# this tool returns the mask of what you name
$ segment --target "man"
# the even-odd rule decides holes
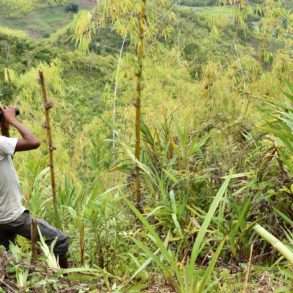
[[[0,135],[0,245],[4,245],[9,250],[9,242],[14,242],[17,234],[31,240],[31,231],[32,217],[29,211],[24,208],[22,204],[22,198],[18,178],[15,170],[13,166],[12,157],[15,152],[26,151],[37,149],[40,145],[38,139],[21,123],[16,119],[16,109],[12,107],[2,107],[0,111],[2,115],[0,124],[2,135]],[[59,260],[60,267],[64,268],[68,268],[67,255],[69,244],[69,238],[60,231],[53,227],[43,220],[37,219],[35,220],[48,246],[56,239],[54,251]],[[9,137],[9,126],[15,127],[21,136],[20,139]]]

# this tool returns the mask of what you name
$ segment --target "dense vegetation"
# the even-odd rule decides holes
[[[289,2],[272,0],[234,3],[222,1],[219,7],[215,1],[151,1],[146,1],[120,0],[104,0],[95,5],[89,1],[1,1],[13,14],[0,14],[0,104],[16,104],[21,110],[21,118],[43,141],[41,151],[16,155],[15,161],[24,194],[25,203],[32,213],[63,229],[71,238],[72,269],[65,272],[59,269],[53,256],[43,243],[38,260],[31,261],[31,245],[20,237],[8,256],[2,251],[0,277],[3,292],[91,292],[292,292],[293,202],[293,80],[292,47],[293,19]],[[54,212],[48,164],[48,155],[41,93],[38,77],[38,70],[44,71],[50,96],[54,103],[52,114],[57,186],[57,216]],[[69,4],[79,4],[80,11],[68,11]],[[282,242],[269,242],[272,235]],[[193,9],[186,6],[210,6]]]

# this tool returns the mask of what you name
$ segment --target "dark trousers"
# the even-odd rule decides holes
[[[0,224],[0,245],[4,245],[9,250],[9,242],[15,242],[16,236],[19,235],[31,240],[32,217],[29,211],[25,211],[18,219],[13,222],[5,224]],[[46,221],[39,219],[35,219],[37,225],[42,235],[45,240],[47,245],[50,245],[56,238],[56,242],[54,248],[54,255],[61,257],[65,257],[68,251],[69,245],[69,237],[68,237],[60,231],[47,223]]]

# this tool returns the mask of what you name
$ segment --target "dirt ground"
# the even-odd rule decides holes
[[[89,6],[87,5],[92,5],[96,4],[96,0],[80,0],[80,4],[82,5]]]

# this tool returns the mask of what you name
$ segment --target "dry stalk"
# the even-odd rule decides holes
[[[80,227],[80,232],[79,230],[80,238],[80,261],[82,267],[84,265],[85,257],[85,226],[83,222]]]
[[[248,287],[249,277],[250,275],[252,262],[253,250],[254,246],[253,245],[253,243],[250,248],[250,253],[249,260],[246,272],[244,285],[242,293],[247,293]]]
[[[37,223],[35,219],[32,219],[31,228],[31,237],[32,253],[32,260],[31,258],[32,263],[35,263],[37,256],[37,242],[38,236]]]

